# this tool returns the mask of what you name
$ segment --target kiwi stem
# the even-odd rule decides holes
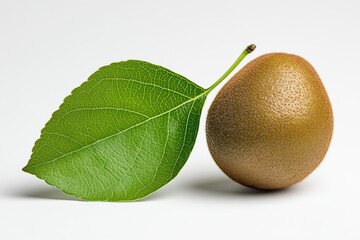
[[[248,54],[255,50],[256,46],[257,45],[251,44],[245,49],[231,66],[218,80],[205,91],[207,95],[210,92],[226,78],[238,65]]]

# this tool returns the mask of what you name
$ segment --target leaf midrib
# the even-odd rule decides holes
[[[100,139],[94,142],[84,146],[78,149],[64,154],[56,158],[49,161],[33,165],[29,165],[24,168],[25,171],[31,169],[36,168],[43,165],[52,163],[56,161],[65,157],[81,151],[97,144],[111,138],[123,133],[127,131],[142,125],[150,121],[169,113],[185,105],[202,97],[207,95],[209,92],[208,88],[200,94],[180,104],[179,105],[164,112],[149,118],[130,127],[126,129],[124,129],[116,133]]]

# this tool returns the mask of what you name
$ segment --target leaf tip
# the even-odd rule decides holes
[[[28,166],[30,165],[28,163],[26,166],[22,168],[22,171],[27,173],[31,173],[30,169],[32,169]]]

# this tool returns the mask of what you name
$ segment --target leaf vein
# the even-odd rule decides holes
[[[204,95],[208,93],[207,92],[203,92],[197,96],[180,104],[179,105],[164,112],[149,118],[134,125],[128,128],[116,133],[100,139],[90,144],[84,146],[78,149],[64,154],[49,161],[43,162],[33,165],[28,166],[28,169],[36,168],[42,165],[48,164],[54,162],[67,156],[78,152],[88,148],[96,144],[116,136],[120,134],[124,133],[145,123],[155,119],[173,111],[189,103],[193,102]]]
[[[102,78],[95,83],[88,91],[89,92],[90,92],[97,86],[102,82],[105,81],[112,81],[116,80],[132,82],[138,83],[138,84],[151,86],[177,94],[184,97],[188,99],[191,99],[192,97],[181,93],[177,91],[167,88],[164,87],[156,84],[145,82],[139,81],[139,80],[123,78],[115,77],[110,77],[106,78]]]

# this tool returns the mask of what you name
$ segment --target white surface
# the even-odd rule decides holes
[[[0,0],[0,7],[0,134],[1,159],[0,174],[0,239],[173,239],[360,239],[360,163],[359,159],[360,113],[360,77],[359,58],[360,50],[360,1],[253,1],[68,1],[30,1]],[[331,99],[335,117],[335,132],[329,152],[320,167],[303,182],[285,191],[267,194],[254,192],[231,181],[216,167],[207,149],[204,133],[206,112],[219,87],[209,97],[205,106],[197,142],[188,162],[175,180],[145,200],[132,203],[81,202],[65,195],[33,176],[20,171],[29,159],[32,147],[44,124],[66,96],[100,66],[126,59],[141,59],[162,65],[185,76],[204,87],[210,86],[230,65],[249,43],[256,43],[258,48],[244,61],[243,65],[261,54],[277,51],[299,54],[312,63],[320,75]]]

